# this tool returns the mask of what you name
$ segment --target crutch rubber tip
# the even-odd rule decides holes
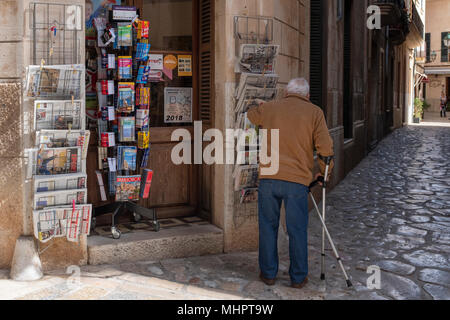
[[[352,284],[350,280],[346,280],[347,284],[347,285],[349,288],[352,287]]]
[[[321,275],[320,279],[323,280],[325,280],[325,274],[321,274]]]

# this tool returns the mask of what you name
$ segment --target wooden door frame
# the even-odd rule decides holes
[[[199,191],[201,180],[200,176],[202,165],[191,164],[189,171],[189,201],[187,205],[183,206],[176,206],[164,208],[156,208],[158,217],[163,218],[166,216],[186,216],[193,215],[200,212],[201,206],[201,195]],[[192,114],[194,122],[200,120],[199,103],[199,36],[199,0],[192,0],[192,67],[193,73],[192,78],[193,100]],[[166,127],[151,127],[150,144],[166,143],[171,140],[171,135],[174,130],[179,129],[185,129],[189,131],[194,142],[194,130],[192,126]],[[144,0],[126,0],[127,5],[136,7],[142,16]],[[153,53],[158,53],[160,52],[149,50]]]

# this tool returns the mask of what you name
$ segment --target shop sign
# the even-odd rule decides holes
[[[112,7],[113,15],[113,20],[128,21],[132,21],[137,15],[136,7],[124,6],[114,6]]]

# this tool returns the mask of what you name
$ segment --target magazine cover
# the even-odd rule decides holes
[[[74,174],[70,174],[47,176],[34,176],[34,193],[53,191],[68,190],[79,189],[83,189],[87,188],[87,175],[84,173],[78,173]]]
[[[127,200],[135,201],[139,200],[141,176],[117,176],[116,185],[116,201],[129,201]]]
[[[136,112],[136,128],[139,129],[148,129],[149,125],[149,110],[147,109],[137,109]]]
[[[119,75],[119,79],[131,79],[132,77],[132,57],[130,56],[120,56],[118,57]]]
[[[136,166],[137,148],[136,146],[118,146],[117,149],[117,156],[118,154],[117,163],[117,170],[136,170]]]
[[[127,113],[132,112],[134,111],[135,101],[135,86],[134,82],[119,82],[118,85],[118,105],[117,103],[118,108],[117,112],[123,112]]]
[[[117,45],[120,47],[129,47],[133,45],[132,42],[132,27],[130,23],[118,23],[118,34]]]
[[[120,117],[119,120],[119,124],[118,128],[119,134],[119,141],[122,142],[131,142],[135,141],[135,118],[133,117]]]

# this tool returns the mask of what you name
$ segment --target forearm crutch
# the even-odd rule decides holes
[[[348,277],[341,259],[336,248],[329,232],[326,226],[325,220],[326,204],[326,197],[327,179],[331,162],[334,157],[325,157],[319,156],[321,160],[325,162],[326,166],[325,171],[325,177],[320,177],[309,186],[309,193],[311,197],[313,204],[321,222],[322,226],[322,238],[321,261],[321,280],[325,280],[325,236],[327,237],[334,253],[343,273],[348,287],[352,287],[352,284]],[[321,214],[317,204],[311,190],[318,182],[322,184],[323,197],[322,204],[322,214]]]

